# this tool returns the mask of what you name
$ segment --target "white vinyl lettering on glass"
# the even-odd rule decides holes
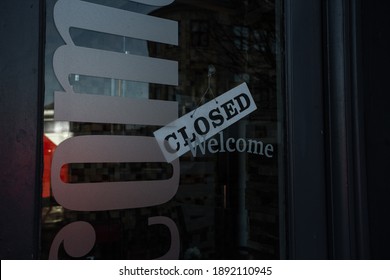
[[[70,27],[174,45],[178,45],[178,22],[77,0],[59,0],[54,7],[54,20],[57,28],[65,43],[56,50],[53,59],[54,72],[64,91],[55,93],[55,120],[102,123],[136,124],[143,125],[164,125],[177,119],[178,111],[177,102],[154,100],[133,100],[128,98],[75,93],[69,81],[69,75],[73,74],[168,85],[178,85],[178,62],[125,53],[119,53],[83,47],[75,45],[70,34]],[[74,184],[63,182],[60,177],[61,168],[66,164],[81,162],[164,162],[164,157],[154,137],[136,136],[95,136],[78,136],[62,142],[57,148],[53,158],[51,179],[53,195],[57,202],[66,208],[79,211],[96,211],[147,207],[161,204],[171,199],[176,194],[179,184],[180,167],[179,160],[172,162],[173,174],[168,180],[125,182],[95,183]],[[73,257],[80,257],[87,254],[94,246],[96,237],[94,229],[89,223],[78,221],[64,226],[55,237],[50,250],[50,259],[58,259],[58,250],[62,243],[66,252]],[[180,239],[176,224],[168,217],[149,217],[149,225],[161,224],[167,226],[171,234],[171,248],[162,258],[174,259],[179,257]],[[133,2],[157,6],[164,6],[172,3],[172,0],[139,0]]]

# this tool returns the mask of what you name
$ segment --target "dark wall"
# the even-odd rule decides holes
[[[362,74],[365,103],[365,122],[367,173],[367,183],[370,229],[371,257],[375,259],[390,259],[390,223],[389,219],[390,209],[390,90],[389,86],[390,78],[390,73],[389,69],[390,63],[390,1],[369,0],[371,1],[362,1],[362,42],[363,72]]]
[[[38,214],[40,186],[40,170],[38,160],[40,154],[41,124],[40,113],[41,115],[40,74],[42,69],[39,62],[40,56],[40,25],[39,18],[41,6],[40,0],[0,0],[0,32],[1,36],[0,51],[0,147],[1,151],[0,164],[0,259],[29,259],[37,257],[38,247]]]

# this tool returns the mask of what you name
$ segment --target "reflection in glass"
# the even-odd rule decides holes
[[[56,122],[52,119],[55,110],[53,92],[62,90],[53,72],[52,62],[54,51],[64,43],[55,27],[52,12],[56,0],[47,0],[46,90],[45,105],[45,168],[43,192],[42,225],[42,258],[48,258],[50,247],[57,233],[68,224],[79,221],[86,221],[92,225],[96,233],[96,241],[92,251],[80,258],[99,259],[153,259],[164,255],[170,248],[170,230],[165,226],[148,224],[148,218],[159,216],[169,217],[177,226],[180,237],[180,259],[276,259],[284,257],[283,238],[283,167],[280,162],[283,157],[281,70],[281,37],[280,22],[282,13],[279,0],[219,1],[192,1],[176,0],[172,4],[162,8],[126,1],[92,0],[88,2],[176,21],[179,25],[179,42],[178,46],[147,41],[77,28],[70,28],[70,34],[76,46],[126,54],[132,54],[172,60],[179,62],[179,86],[174,86],[90,76],[73,73],[68,77],[75,94],[115,96],[129,98],[177,101],[179,117],[195,109],[209,85],[215,97],[244,82],[246,82],[259,109],[222,132],[223,138],[243,139],[269,145],[268,156],[257,153],[237,152],[199,153],[195,158],[190,151],[180,158],[180,182],[178,191],[172,200],[162,205],[143,208],[106,211],[72,211],[64,208],[55,201],[50,190],[50,167],[52,155],[59,144],[68,138],[89,135],[153,136],[153,132],[160,127],[131,124],[110,124],[79,122]],[[65,182],[113,182],[145,180],[163,180],[172,177],[172,167],[163,163],[138,163],[116,162],[106,163],[86,162],[63,165],[60,178]],[[71,258],[61,245],[58,251],[59,258]],[[203,104],[213,98],[213,94],[206,94]],[[209,74],[210,64],[214,67],[213,74]],[[220,134],[214,138],[220,144]]]

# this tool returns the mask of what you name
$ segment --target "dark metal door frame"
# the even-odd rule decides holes
[[[327,208],[326,175],[324,167],[325,158],[323,81],[322,38],[322,8],[321,1],[285,0],[286,63],[287,133],[287,152],[288,156],[287,169],[288,176],[287,185],[287,213],[288,259],[328,259]]]
[[[0,5],[0,32],[2,40],[0,47],[0,98],[1,116],[0,129],[1,133],[0,142],[1,151],[0,164],[1,173],[0,178],[0,259],[34,259],[38,258],[39,249],[40,193],[42,166],[41,162],[43,113],[42,109],[43,97],[43,36],[44,32],[43,23],[43,1],[35,0],[16,1],[8,0],[1,0]]]
[[[293,259],[366,259],[370,257],[365,152],[364,109],[362,82],[362,69],[361,14],[360,1],[348,0],[305,1],[301,0],[286,0],[286,74],[288,150],[288,201],[289,257]]]

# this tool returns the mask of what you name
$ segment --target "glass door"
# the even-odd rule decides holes
[[[87,0],[47,0],[46,46],[44,164],[42,222],[42,258],[59,259],[269,259],[285,258],[285,207],[284,203],[285,177],[283,62],[282,0],[215,1],[167,0]]]

